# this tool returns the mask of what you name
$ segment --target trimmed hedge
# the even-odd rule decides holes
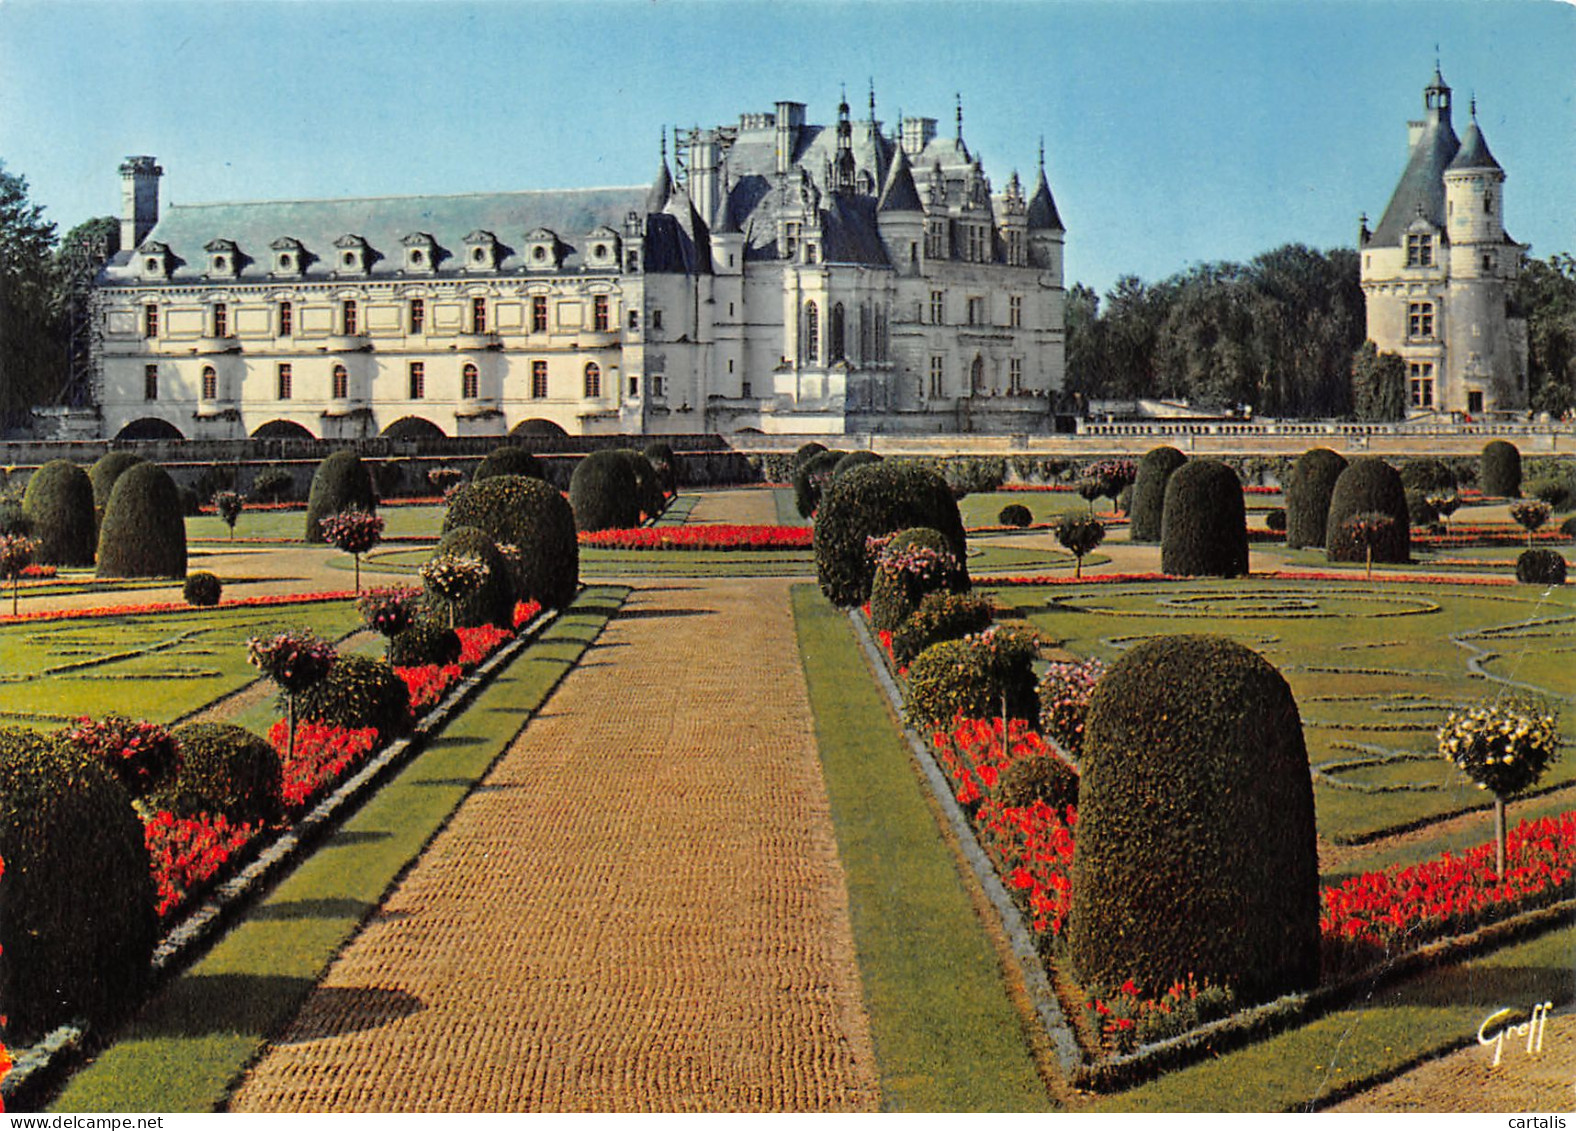
[[[993,615],[992,603],[987,599],[949,592],[934,592],[925,596],[916,611],[892,631],[891,646],[894,663],[906,668],[921,653],[931,645],[946,640],[953,640],[982,631],[991,624]]]
[[[309,543],[325,543],[320,524],[322,519],[346,510],[357,509],[371,514],[376,512],[377,498],[369,469],[354,451],[344,450],[332,454],[318,465],[312,481],[307,504],[305,540]]]
[[[1519,554],[1516,565],[1516,578],[1520,583],[1543,585],[1563,585],[1566,581],[1568,568],[1562,554],[1550,549],[1528,549]]]
[[[1314,448],[1302,454],[1294,464],[1285,493],[1287,518],[1287,548],[1316,547],[1323,548],[1326,543],[1326,520],[1335,483],[1347,466],[1346,458],[1328,448]]]
[[[67,566],[86,566],[94,563],[97,534],[93,485],[88,473],[68,460],[53,460],[43,465],[30,477],[24,493],[23,508],[38,546],[35,556],[37,562]]]
[[[216,575],[206,571],[195,571],[187,576],[183,589],[183,597],[187,604],[196,607],[212,607],[219,604],[222,594],[222,583]]]
[[[1313,794],[1300,716],[1288,684],[1270,664],[1240,644],[1217,636],[1174,636],[1148,640],[1124,654],[1100,681],[1091,696],[1084,745],[1068,941],[1073,964],[1086,984],[1117,986],[1130,978],[1152,993],[1190,975],[1234,990],[1249,1002],[1312,987],[1319,976],[1319,894]]]
[[[1216,460],[1196,459],[1176,468],[1167,481],[1162,519],[1162,572],[1173,575],[1236,577],[1248,573],[1248,549],[1245,505],[1240,481],[1233,469]]]
[[[462,650],[462,643],[456,633],[448,627],[446,618],[442,621],[419,619],[414,621],[403,631],[390,638],[388,647],[389,663],[396,667],[415,667],[431,664],[444,665],[457,662]]]
[[[138,464],[146,462],[143,458],[128,451],[111,451],[102,456],[89,468],[88,473],[92,487],[95,512],[101,521],[116,482],[125,471]]]
[[[570,505],[556,489],[541,480],[517,476],[498,476],[464,486],[452,499],[443,522],[444,535],[461,527],[475,527],[497,544],[518,547],[519,555],[507,555],[513,571],[516,599],[539,601],[545,608],[567,608],[579,587],[579,553],[574,516]]]
[[[390,664],[367,656],[351,654],[339,656],[325,678],[296,696],[297,717],[349,729],[376,727],[381,739],[390,739],[409,733],[414,721],[409,707],[409,689]]]
[[[175,728],[172,735],[181,752],[181,765],[168,806],[179,814],[221,813],[233,821],[270,823],[278,820],[282,811],[282,765],[278,754],[266,740],[237,725],[214,723],[192,723]]]
[[[506,475],[515,475],[544,480],[545,474],[539,461],[528,449],[518,445],[510,444],[493,449],[479,464],[473,476],[473,481]]]
[[[998,514],[997,519],[999,525],[1015,527],[1020,529],[1029,527],[1034,520],[1030,509],[1022,504],[1013,503],[1003,507]]]
[[[1521,491],[1522,473],[1520,452],[1513,444],[1502,440],[1495,440],[1485,445],[1480,458],[1479,486],[1485,495],[1495,497],[1518,498]]]
[[[62,1023],[84,1019],[95,1026],[112,1023],[139,1000],[146,983],[157,931],[156,896],[142,827],[126,791],[107,770],[54,740],[20,728],[0,728],[0,857],[6,864],[0,884],[0,1010],[6,1017],[2,1035],[13,1045],[27,1045]]]
[[[646,458],[657,473],[659,481],[664,491],[669,494],[676,494],[678,484],[678,459],[671,445],[662,441],[649,443],[640,453]]]
[[[576,465],[570,481],[569,498],[576,530],[584,532],[640,526],[642,506],[635,467],[623,451],[601,450],[589,454]]]
[[[966,575],[967,541],[955,498],[939,474],[911,461],[886,460],[858,467],[829,483],[819,506],[813,534],[818,581],[823,592],[839,607],[855,607],[869,599],[874,569],[866,551],[866,539],[914,527],[929,527],[943,534]]]
[[[1410,534],[1407,502],[1399,473],[1381,458],[1364,457],[1353,461],[1341,474],[1332,493],[1326,524],[1326,552],[1329,561],[1366,562],[1368,550],[1360,540],[1352,538],[1344,528],[1346,521],[1359,513],[1378,513],[1394,519],[1384,536],[1372,546],[1372,562],[1404,563],[1410,561]]]
[[[1173,447],[1162,446],[1150,450],[1139,461],[1133,486],[1129,516],[1129,541],[1137,543],[1158,543],[1161,539],[1166,487],[1171,475],[1188,461],[1188,456]]]
[[[478,590],[453,604],[455,627],[473,627],[489,623],[505,628],[511,628],[515,601],[514,568],[500,551],[498,546],[487,533],[476,527],[455,527],[444,532],[431,557],[460,556],[476,557],[489,567],[488,578]],[[450,612],[450,603],[425,586],[423,600],[425,615],[430,619],[447,623]]]
[[[918,608],[922,600],[931,593],[944,589],[956,593],[966,592],[969,587],[968,574],[962,566],[938,571],[934,576],[917,576],[902,570],[892,572],[882,568],[879,558],[871,588],[871,622],[879,630],[894,630],[903,624]],[[941,533],[931,528],[917,527],[895,534],[881,557],[906,550],[929,550],[955,559],[951,546]]]
[[[796,508],[801,517],[810,518],[817,512],[823,492],[847,452],[824,449],[812,455],[795,469],[793,476],[793,484]]]
[[[187,571],[186,532],[177,487],[161,466],[142,462],[124,471],[117,479],[100,527],[96,574],[101,577],[155,577],[184,578]]]

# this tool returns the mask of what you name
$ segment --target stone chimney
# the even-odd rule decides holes
[[[133,252],[157,223],[159,216],[159,180],[163,172],[153,156],[128,156],[120,167],[122,189],[121,248]]]

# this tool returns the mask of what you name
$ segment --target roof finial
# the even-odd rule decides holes
[[[869,77],[869,119],[872,124],[876,122],[876,100],[873,76]]]
[[[1470,116],[1475,124],[1476,119],[1476,106],[1475,91],[1470,98]]]
[[[963,119],[963,110],[962,106],[961,93],[959,92],[955,95],[956,101],[956,134],[957,140],[962,141]]]
[[[667,156],[666,125],[661,126],[661,137],[660,146],[661,160],[665,165]]]
[[[1043,173],[1045,165],[1045,147],[1043,133],[1039,139],[1039,169]]]

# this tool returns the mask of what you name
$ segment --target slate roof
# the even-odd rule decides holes
[[[1043,165],[1039,171],[1038,181],[1027,207],[1026,220],[1028,229],[1037,230],[1065,231],[1048,184]]]
[[[1442,113],[1427,126],[1412,150],[1406,168],[1382,217],[1371,238],[1371,242],[1384,246],[1399,245],[1419,213],[1438,229],[1445,229],[1446,213],[1443,175],[1460,149],[1460,144],[1447,115]]]
[[[208,261],[203,247],[217,239],[233,240],[243,256],[238,283],[268,281],[273,260],[269,246],[284,237],[299,240],[309,256],[303,277],[311,281],[329,278],[337,266],[335,242],[348,234],[363,237],[372,250],[369,276],[378,279],[404,275],[403,239],[413,233],[431,233],[438,247],[437,275],[461,275],[465,237],[478,230],[493,232],[500,242],[500,271],[524,269],[522,246],[524,234],[540,227],[552,230],[566,247],[565,269],[580,267],[587,234],[604,225],[619,232],[628,213],[643,211],[645,187],[622,187],[435,196],[359,198],[333,200],[169,205],[144,241],[167,244],[177,259],[170,278],[178,282],[204,279]],[[119,253],[104,272],[107,283],[139,281],[131,266],[131,250]]]
[[[1487,169],[1502,170],[1490,151],[1475,118],[1462,137],[1460,149],[1450,164],[1449,169]]]
[[[878,202],[878,211],[883,213],[892,212],[923,212],[923,206],[917,191],[905,152],[899,146]]]

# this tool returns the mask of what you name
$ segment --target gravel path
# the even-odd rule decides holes
[[[770,489],[712,491],[703,493],[689,516],[688,523],[755,524],[775,525],[778,521],[774,494]]]
[[[611,1110],[869,1110],[878,1100],[874,1060],[849,928],[846,893],[816,751],[785,582],[753,580],[658,585],[640,590],[329,971],[303,1010],[231,1100],[234,1110]]]

